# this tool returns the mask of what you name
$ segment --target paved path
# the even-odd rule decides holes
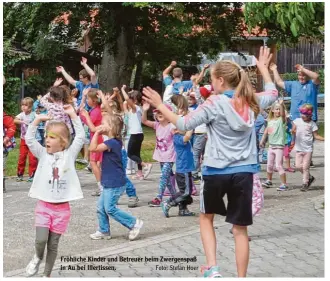
[[[85,196],[83,200],[72,202],[72,217],[68,231],[61,239],[58,257],[52,276],[57,277],[101,277],[105,276],[144,277],[167,277],[200,276],[199,267],[205,263],[205,259],[199,233],[198,218],[178,218],[176,210],[171,210],[169,219],[164,218],[160,208],[148,208],[147,203],[155,194],[160,173],[156,166],[149,179],[136,184],[140,201],[139,208],[127,209],[127,197],[123,196],[120,201],[120,207],[145,220],[145,227],[140,239],[132,242],[127,241],[127,230],[117,223],[112,221],[112,240],[91,241],[88,234],[95,232],[97,226],[96,213],[96,198],[90,196],[95,187],[93,176],[84,172],[79,172]],[[312,190],[305,193],[299,191],[302,176],[298,173],[288,175],[288,182],[292,190],[280,193],[273,188],[265,190],[265,207],[260,215],[254,219],[254,224],[248,229],[252,239],[250,246],[251,251],[248,277],[324,277],[324,215],[321,203],[324,197],[324,172],[323,145],[317,142],[313,159],[316,167],[310,171],[317,179]],[[8,277],[25,276],[25,267],[34,253],[34,242],[33,213],[35,201],[27,197],[29,184],[8,181],[7,186],[9,191],[4,197],[4,228],[3,241],[4,257],[4,275]],[[236,272],[233,237],[228,233],[230,227],[219,215],[215,221],[218,243],[218,259],[224,277],[236,277]],[[190,262],[160,261],[160,257],[191,258]],[[66,257],[77,257],[86,258],[86,262],[67,262],[62,259]],[[191,206],[192,210],[198,212],[199,198],[195,196],[195,203]],[[88,257],[96,257],[105,258],[105,261],[88,261]],[[279,184],[278,175],[274,175],[274,183]],[[42,274],[43,264],[38,272]],[[125,259],[132,259],[125,263]],[[261,176],[265,176],[264,171]]]

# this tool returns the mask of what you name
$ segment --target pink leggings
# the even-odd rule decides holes
[[[304,184],[308,184],[310,174],[309,173],[310,163],[312,155],[312,152],[298,152],[297,150],[296,155],[296,159],[295,161],[296,169],[300,171],[303,175],[303,182]]]
[[[267,173],[273,173],[274,165],[275,163],[276,165],[276,167],[279,173],[279,175],[281,175],[285,174],[285,171],[283,167],[283,156],[284,148],[275,148],[269,147],[268,152]]]

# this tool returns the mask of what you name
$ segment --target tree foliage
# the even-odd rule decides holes
[[[244,11],[246,24],[248,25],[250,31],[257,26],[261,28],[261,29],[266,28],[269,36],[278,41],[285,43],[296,43],[300,37],[313,38],[323,41],[324,39],[324,2],[276,2],[272,3],[268,2],[251,2],[245,4],[245,8]]]

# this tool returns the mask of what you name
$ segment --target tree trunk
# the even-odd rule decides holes
[[[137,62],[136,69],[135,77],[134,82],[134,89],[139,90],[141,85],[142,79],[143,62],[143,60],[142,62],[141,60]]]
[[[111,50],[109,44],[105,45],[104,51],[100,68],[99,79],[101,89],[105,91],[111,91],[115,87],[121,88],[122,85],[129,85],[134,64],[134,50],[132,45],[128,43],[127,36],[129,36],[124,28],[122,28],[121,32],[117,39],[117,52],[115,53]]]

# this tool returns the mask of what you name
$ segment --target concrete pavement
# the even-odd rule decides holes
[[[127,239],[127,230],[116,222],[111,221],[112,240],[91,241],[88,236],[97,229],[96,208],[96,199],[90,195],[96,187],[95,180],[92,175],[82,171],[79,175],[83,188],[85,199],[71,203],[72,217],[68,231],[61,239],[58,257],[52,276],[57,277],[104,277],[108,276],[141,277],[177,277],[200,276],[199,267],[205,263],[205,259],[199,231],[198,217],[177,217],[177,210],[171,209],[170,218],[166,219],[159,208],[149,208],[147,203],[156,193],[160,173],[159,168],[155,166],[149,179],[135,184],[140,199],[139,208],[127,209],[127,197],[123,196],[119,203],[121,208],[144,220],[145,226],[140,239],[129,243]],[[265,207],[249,229],[249,233],[252,237],[250,261],[248,277],[324,277],[324,215],[320,206],[324,197],[324,174],[323,143],[316,143],[313,159],[316,167],[310,171],[317,179],[311,190],[305,193],[300,192],[301,180],[301,173],[289,174],[287,180],[292,190],[280,193],[274,188],[265,190]],[[27,197],[29,183],[16,183],[10,179],[7,183],[8,192],[4,197],[4,228],[3,232],[4,246],[4,275],[8,277],[25,276],[25,267],[34,253],[34,207],[36,201]],[[236,270],[233,239],[228,231],[230,227],[220,215],[214,220],[218,241],[218,260],[225,277],[236,277]],[[63,258],[76,257],[86,258],[85,262],[68,262]],[[199,208],[199,198],[195,197],[191,210],[197,212]],[[176,260],[161,260],[161,255],[165,258],[191,258],[180,263]],[[88,261],[89,257],[105,258],[105,261]],[[275,187],[279,184],[278,175],[274,174]],[[266,177],[264,171],[260,177]],[[38,273],[42,273],[42,265]]]

